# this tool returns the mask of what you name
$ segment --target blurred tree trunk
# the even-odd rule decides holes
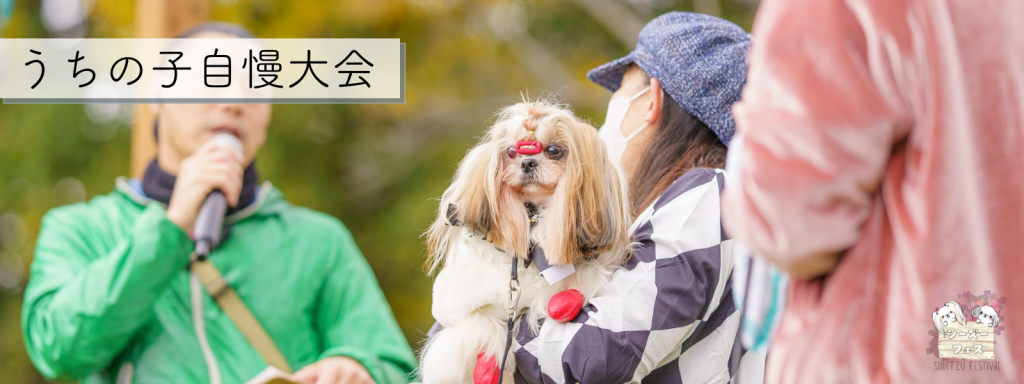
[[[204,22],[208,19],[209,11],[208,0],[141,0],[136,3],[135,31],[137,38],[171,38],[188,29]],[[131,151],[131,176],[136,177],[141,177],[147,165],[155,157],[156,149],[153,133],[154,114],[147,104],[135,104],[134,110]],[[149,89],[148,84],[142,84],[144,89]]]

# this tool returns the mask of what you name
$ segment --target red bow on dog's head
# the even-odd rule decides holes
[[[542,149],[542,144],[538,141],[521,141],[516,144],[516,152],[519,154],[528,155],[539,154]]]

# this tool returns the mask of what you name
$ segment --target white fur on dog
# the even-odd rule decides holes
[[[461,228],[458,242],[446,258],[446,264],[437,277],[434,284],[432,311],[434,317],[444,328],[429,340],[422,354],[420,370],[424,383],[471,383],[477,354],[482,351],[500,359],[505,349],[507,308],[512,258],[466,228]],[[540,275],[534,263],[526,269],[519,260],[518,276],[521,293],[517,314],[526,314],[532,328],[537,331],[539,318],[546,316],[547,301],[555,294],[570,288],[578,289],[586,298],[594,297],[608,282],[617,266],[617,255],[601,254],[594,260],[581,263],[573,275],[551,286]],[[515,365],[511,354],[506,362],[503,382],[511,383]]]
[[[973,309],[972,315],[976,318],[976,322],[979,323],[984,324],[990,327],[994,327],[998,325],[1000,319],[995,309],[991,306],[985,305],[986,306],[977,307]]]
[[[966,325],[966,318],[958,302],[954,301],[949,301],[944,306],[933,312],[933,322],[938,332],[940,338],[944,335],[945,329],[951,322],[956,322],[962,325]]]

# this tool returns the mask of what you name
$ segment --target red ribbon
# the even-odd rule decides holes
[[[527,155],[539,154],[542,150],[542,144],[538,141],[522,141],[517,143],[516,148],[516,152],[520,154]]]

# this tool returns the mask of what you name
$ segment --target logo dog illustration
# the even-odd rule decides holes
[[[945,328],[954,322],[958,323],[961,325],[966,325],[966,319],[959,303],[955,301],[949,301],[933,313],[933,322],[940,336],[946,334]],[[976,311],[981,308],[976,308]],[[974,316],[977,317],[976,313]]]
[[[976,323],[984,324],[990,327],[994,327],[998,326],[1000,319],[995,309],[988,305],[975,308],[972,312],[972,314],[976,319]]]
[[[1005,318],[1001,314],[1006,303],[1006,298],[988,291],[981,295],[973,295],[969,291],[958,295],[959,300],[952,300],[935,309],[931,316],[935,332],[928,331],[933,337],[926,352],[938,358],[948,358],[978,360],[995,360],[994,353],[995,337],[1005,330]]]

